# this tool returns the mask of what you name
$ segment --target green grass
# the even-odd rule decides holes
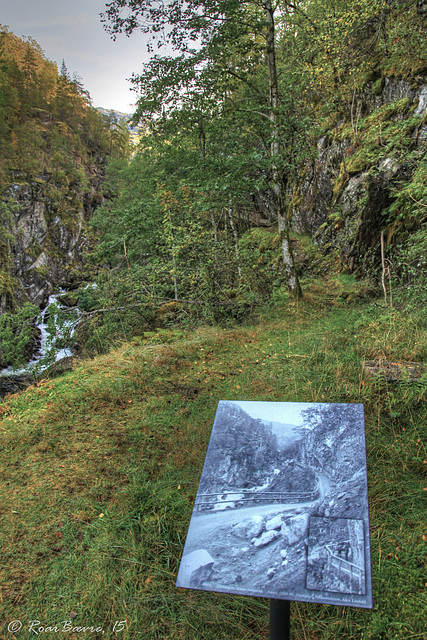
[[[416,384],[389,384],[369,377],[362,368],[363,359],[385,358],[425,361],[427,354],[427,317],[384,307],[381,302],[364,299],[363,289],[350,278],[337,278],[309,285],[303,300],[291,303],[285,295],[251,325],[230,329],[202,328],[188,335],[170,332],[160,344],[154,336],[122,345],[120,349],[81,364],[74,370],[54,380],[48,380],[0,404],[1,474],[0,536],[2,637],[11,638],[6,625],[19,618],[24,626],[18,637],[29,637],[28,622],[37,619],[43,627],[59,625],[71,615],[73,627],[102,627],[104,632],[68,632],[68,637],[127,638],[183,640],[253,639],[268,638],[268,604],[267,600],[176,589],[175,580],[218,400],[253,400],[364,403],[365,409],[370,499],[374,611],[300,603],[292,603],[292,637],[296,640],[420,639],[426,637],[427,576],[426,572],[427,526],[426,380]],[[121,633],[113,632],[116,621],[124,621]],[[58,637],[62,632],[39,633],[43,637]]]

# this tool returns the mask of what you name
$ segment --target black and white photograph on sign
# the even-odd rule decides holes
[[[307,588],[321,590],[361,594],[365,594],[365,560],[363,520],[338,518],[310,517],[308,543]]]
[[[366,456],[363,405],[351,404],[220,401],[218,406],[177,578],[178,587],[281,599],[372,608],[372,596]]]

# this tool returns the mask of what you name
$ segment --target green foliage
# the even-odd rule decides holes
[[[278,233],[268,229],[257,228],[247,231],[240,239],[239,246],[242,263],[242,271],[239,286],[239,291],[252,302],[269,299],[273,293],[273,289],[279,287],[284,284],[284,279],[280,269],[280,245]]]
[[[354,126],[347,122],[342,123],[337,129],[335,135],[337,139],[346,140],[351,143],[347,150],[347,157],[342,166],[342,173],[338,178],[336,184],[342,183],[342,178],[350,174],[369,170],[373,174],[378,173],[378,167],[381,160],[391,158],[397,161],[407,161],[408,152],[416,148],[416,140],[413,135],[421,125],[421,117],[408,114],[409,100],[406,98],[390,104],[383,105],[375,109],[368,115],[359,120],[356,131]]]
[[[112,198],[96,210],[91,220],[91,226],[100,233],[100,244],[95,258],[100,261],[106,260],[113,265],[124,263],[124,241],[132,262],[136,259],[140,262],[144,261],[147,253],[155,247],[159,232],[159,223],[158,202],[155,196],[156,187],[155,168],[156,157],[151,158],[152,154],[149,149],[136,156],[129,164],[124,160],[114,160],[108,165],[105,187],[105,192]]]
[[[427,302],[427,291],[426,287],[427,273],[427,229],[425,223],[419,229],[406,238],[406,242],[401,241],[396,247],[392,248],[390,255],[391,271],[391,280],[390,284],[395,304],[403,305],[412,309],[425,309]]]
[[[96,281],[96,287],[86,286],[77,291],[77,305],[84,313],[76,329],[76,340],[83,345],[86,354],[105,353],[124,341],[128,340],[151,326],[154,312],[151,306],[152,301],[148,295],[144,278],[145,274],[133,269],[131,277],[127,271],[116,272],[103,268],[98,274]]]
[[[299,167],[311,159],[306,140],[317,141],[321,129],[330,125],[333,118],[345,118],[335,135],[352,142],[333,189],[335,203],[349,175],[368,170],[377,181],[381,161],[389,157],[402,163],[417,144],[413,136],[422,121],[409,111],[409,98],[375,109],[369,116],[362,112],[363,95],[367,82],[374,82],[374,93],[379,95],[385,84],[386,65],[401,59],[400,40],[408,37],[414,53],[423,35],[413,4],[365,0],[345,2],[310,0],[295,7],[284,1],[275,17],[277,66],[281,98],[272,109],[270,77],[263,63],[267,51],[259,36],[268,34],[268,4],[208,1],[185,6],[178,2],[158,13],[159,2],[141,5],[125,2],[111,2],[103,18],[111,33],[132,33],[143,20],[145,30],[155,40],[166,22],[169,27],[165,37],[178,56],[153,56],[140,75],[132,79],[141,91],[135,118],[151,122],[151,135],[144,139],[144,148],[128,166],[117,167],[111,190],[117,189],[115,199],[100,210],[93,223],[100,232],[99,260],[107,259],[112,267],[132,271],[137,265],[148,284],[150,268],[156,270],[155,287],[150,289],[151,295],[203,299],[207,315],[219,317],[208,306],[236,295],[252,303],[273,295],[286,279],[279,266],[281,257],[278,245],[266,250],[256,231],[246,234],[254,198],[265,201],[269,189],[274,183],[273,218],[277,217],[291,194],[277,198],[277,193],[298,174]],[[403,209],[408,214],[408,196],[396,186],[396,198],[389,213]],[[343,223],[340,211],[333,210],[324,225],[337,229]],[[424,54],[420,49],[414,57],[414,68],[420,68]],[[200,47],[193,49],[191,44],[196,36]],[[130,265],[123,260],[126,246]],[[398,74],[405,74],[403,61]],[[225,227],[231,211],[230,226]]]
[[[112,161],[108,167],[106,191],[114,197],[95,212],[91,224],[99,235],[99,244],[92,258],[98,263],[109,263],[108,288],[103,274],[93,295],[99,298],[96,306],[103,308],[137,305],[141,313],[125,313],[126,318],[132,317],[134,325],[171,322],[191,322],[198,318],[211,321],[225,319],[235,313],[235,296],[242,267],[237,238],[247,226],[246,210],[238,200],[247,197],[240,183],[251,165],[251,157],[224,158],[218,131],[212,122],[205,127],[206,141],[205,154],[201,153],[192,133],[183,139],[172,128],[168,131],[172,139],[166,143],[154,135],[145,141],[146,147],[140,150],[130,162]],[[173,300],[181,301],[180,311],[156,316],[155,307]],[[116,331],[110,331],[109,335],[123,336],[123,320],[119,320]],[[99,317],[93,324],[99,334],[103,322]],[[237,139],[228,132],[229,150]],[[247,181],[257,182],[256,175]],[[108,324],[113,320],[108,314]],[[125,332],[132,330],[130,325]]]
[[[0,200],[0,264],[3,269],[10,265],[11,257],[11,247],[14,243],[15,240],[13,234],[10,233],[10,226],[12,218],[12,213],[14,209],[13,204]]]
[[[356,0],[351,2],[310,0],[293,13],[292,18],[299,34],[293,46],[295,53],[293,61],[308,80],[304,90],[305,95],[316,104],[318,111],[327,117],[331,116],[337,120],[343,116],[348,117],[353,97],[364,90],[367,82],[374,81],[374,95],[382,91],[385,75],[406,78],[425,72],[427,65],[424,29],[416,10],[416,4],[410,0],[398,2],[379,0]]]
[[[115,113],[111,112],[107,114],[101,114],[103,122],[109,133],[109,155],[110,159],[117,158],[129,157],[130,153],[130,137],[127,123],[124,119],[119,119]]]
[[[279,92],[275,28],[285,16],[278,17],[278,7],[269,1],[262,4],[255,2],[238,3],[234,1],[201,0],[189,5],[174,2],[166,7],[160,2],[138,5],[120,1],[110,3],[104,17],[112,34],[124,31],[130,35],[143,21],[145,30],[155,40],[162,31],[165,40],[176,53],[175,57],[154,55],[145,66],[142,74],[132,79],[142,91],[135,118],[149,119],[157,131],[171,130],[181,146],[197,134],[202,167],[208,170],[203,182],[204,195],[223,189],[234,204],[244,183],[246,193],[250,198],[256,178],[269,186],[273,194],[275,212],[283,227],[282,232],[284,240],[288,237],[285,185],[290,176],[295,173],[298,159],[304,147],[306,119],[296,109],[297,93],[289,90],[296,78],[291,65],[284,65],[280,70],[281,88]],[[284,271],[290,288],[300,293],[292,252],[286,250],[290,243],[283,241]],[[241,158],[247,156],[248,147],[257,150],[257,162],[243,174]],[[209,140],[211,124],[223,144],[220,155],[215,153],[217,145]],[[196,169],[190,179],[200,181],[201,175]],[[220,174],[221,164],[229,170]],[[233,175],[239,179],[228,186]],[[191,47],[197,38],[197,49]],[[129,11],[123,15],[123,6]]]
[[[11,268],[13,260],[12,253],[12,248],[16,241],[14,236],[10,231],[12,216],[15,207],[12,202],[6,202],[0,199],[0,308],[7,309],[13,309],[15,306],[15,292],[19,285],[16,279],[11,274]]]
[[[11,366],[18,368],[27,362],[31,353],[31,343],[34,339],[35,325],[35,321],[39,313],[39,308],[27,302],[23,307],[17,310],[15,314],[6,312],[0,315],[0,360],[3,366]]]
[[[98,155],[106,155],[109,147],[108,133],[101,116],[90,104],[90,98],[77,77],[70,79],[69,72],[59,75],[55,64],[47,60],[38,44],[31,37],[23,41],[5,28],[0,26],[0,155],[4,161],[0,171],[0,188],[9,183],[11,169],[22,173],[28,178],[36,174],[55,173],[66,167],[70,183],[86,170],[88,164]]]
[[[422,224],[427,218],[427,151],[416,151],[407,158],[413,171],[410,179],[395,186],[394,191],[394,201],[387,211],[390,224],[400,221],[402,225],[410,229]],[[414,244],[417,245],[419,239],[416,235],[413,240]]]
[[[23,299],[22,286],[13,276],[16,267],[21,272],[40,256],[42,249],[56,264],[58,270],[52,281],[65,280],[71,257],[63,252],[64,244],[63,227],[77,239],[85,237],[85,227],[92,203],[101,198],[99,187],[105,167],[106,157],[110,152],[110,130],[97,110],[92,107],[89,96],[76,73],[71,78],[64,64],[60,75],[55,64],[47,60],[39,45],[32,38],[21,39],[0,25],[0,192],[3,198],[0,204],[0,310],[11,310]],[[28,211],[36,201],[39,206],[38,215],[43,215],[48,226],[47,235],[40,246],[34,243],[29,246],[24,237],[19,249],[24,248],[24,255],[19,255],[19,267],[13,255],[17,241],[16,235],[22,233],[22,224],[16,212]],[[129,150],[122,130],[122,141],[115,145],[113,156],[127,155]],[[39,280],[53,278],[45,264],[35,269],[34,274]],[[19,202],[12,204],[16,193]]]

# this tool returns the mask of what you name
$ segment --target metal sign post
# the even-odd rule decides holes
[[[270,631],[269,640],[290,640],[290,601],[286,600],[270,599]]]

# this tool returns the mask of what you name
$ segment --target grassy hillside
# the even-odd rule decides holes
[[[362,368],[363,359],[424,360],[427,354],[426,315],[385,308],[380,300],[367,300],[362,287],[346,275],[325,282],[306,285],[304,301],[290,302],[286,296],[248,325],[227,329],[203,327],[188,335],[166,330],[127,342],[116,351],[82,363],[59,379],[45,380],[20,395],[7,398],[0,407],[1,469],[1,581],[2,637],[9,637],[7,626],[11,620],[22,620],[26,637],[29,621],[38,620],[41,626],[55,626],[70,618],[74,627],[101,627],[89,637],[116,638],[114,626],[118,620],[122,638],[161,639],[256,639],[268,637],[268,601],[178,589],[175,580],[218,399],[364,403],[365,409],[369,476],[373,581],[375,605],[373,611],[299,603],[291,605],[294,640],[425,638],[427,528],[424,515],[427,495],[426,404],[427,382],[392,384],[368,376]],[[70,631],[70,638],[82,637],[83,633]]]

